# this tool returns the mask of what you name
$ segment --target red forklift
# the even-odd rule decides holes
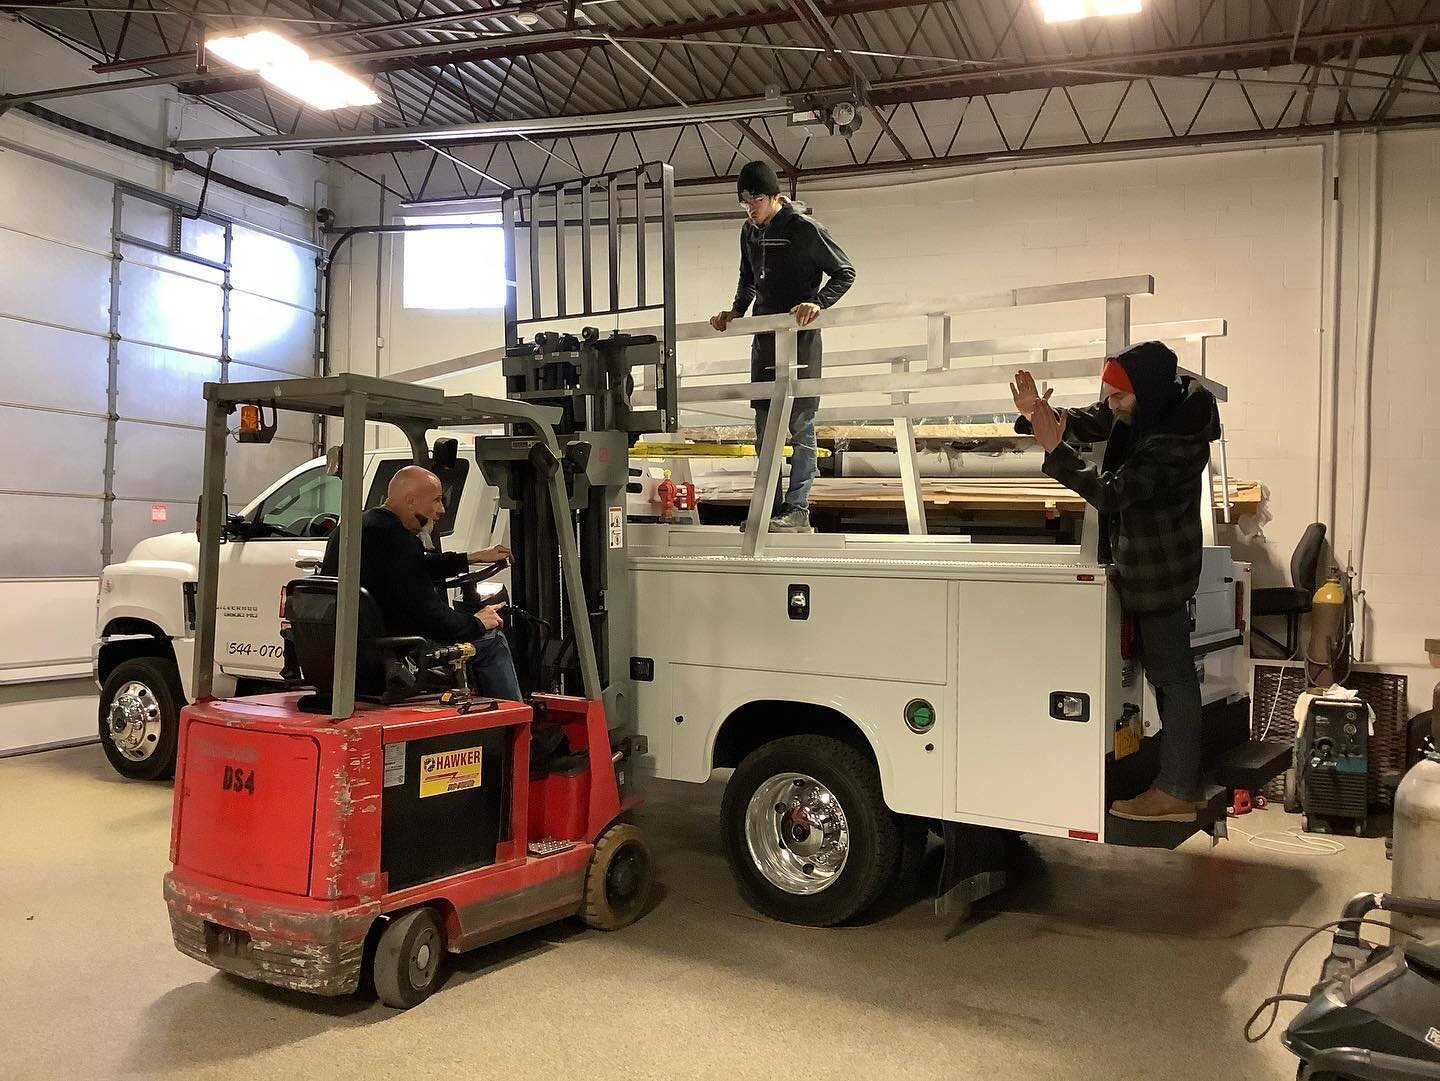
[[[623,492],[625,449],[556,435],[560,410],[530,402],[450,395],[430,387],[343,375],[259,383],[209,384],[196,617],[196,702],[182,711],[166,895],[176,947],[197,960],[247,979],[321,995],[347,995],[368,984],[388,1007],[409,1008],[429,997],[443,979],[445,958],[569,916],[608,931],[627,926],[644,912],[651,884],[651,854],[642,833],[625,817],[639,802],[627,792],[627,759],[644,751],[643,741],[608,721],[626,714],[628,650],[604,600],[623,564],[623,531],[607,530],[612,449]],[[510,588],[517,613],[553,632],[536,638],[537,663],[520,665],[528,702],[495,701],[473,692],[465,675],[470,645],[436,647],[423,639],[388,636],[379,609],[358,583],[366,422],[395,425],[405,434],[416,460],[442,476],[468,466],[453,439],[427,443],[432,430],[504,425],[503,434],[475,436],[475,460],[508,509],[517,562]],[[284,598],[294,690],[221,700],[214,695],[217,585],[226,520],[224,493],[227,445],[268,442],[281,409],[344,420],[343,447],[331,463],[342,479],[338,577],[299,577]],[[446,588],[470,589],[494,567],[445,582]]]

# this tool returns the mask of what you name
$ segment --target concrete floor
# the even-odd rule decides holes
[[[246,985],[185,958],[172,948],[159,882],[166,868],[171,788],[123,782],[109,770],[98,747],[84,747],[0,761],[4,814],[0,856],[0,1079],[243,1078],[545,1078],[728,1078],[1107,1079],[1292,1078],[1295,1063],[1274,1039],[1247,1046],[1239,1029],[1256,1001],[1273,990],[1280,963],[1302,932],[1265,925],[1330,920],[1353,892],[1389,885],[1382,840],[1346,840],[1347,851],[1334,856],[1274,855],[1236,838],[1214,850],[1195,840],[1175,854],[1033,840],[1024,874],[979,917],[961,925],[936,919],[927,903],[896,904],[869,925],[820,931],[773,924],[738,900],[714,828],[721,786],[652,785],[643,819],[661,862],[659,901],[638,925],[609,936],[564,923],[465,957],[436,997],[407,1014],[359,1000],[323,1000]],[[1240,822],[1250,833],[1292,827],[1296,821],[1272,809]],[[1323,948],[1302,954],[1293,983],[1308,987]]]

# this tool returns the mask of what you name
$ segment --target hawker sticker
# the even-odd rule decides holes
[[[420,764],[420,798],[479,788],[482,778],[483,747],[471,747],[422,756]]]

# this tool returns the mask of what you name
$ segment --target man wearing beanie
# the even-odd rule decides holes
[[[1149,341],[1133,345],[1104,365],[1100,403],[1082,410],[1057,411],[1039,394],[1031,373],[1021,370],[1011,388],[1018,412],[1017,431],[1032,432],[1045,453],[1043,472],[1081,495],[1101,513],[1100,558],[1113,564],[1121,603],[1135,622],[1141,663],[1154,691],[1162,724],[1160,772],[1151,787],[1135,799],[1115,801],[1110,813],[1135,821],[1194,821],[1201,794],[1201,694],[1190,642],[1188,603],[1198,587],[1201,568],[1203,484],[1208,482],[1209,444],[1221,436],[1216,398],[1195,379],[1177,379],[1177,357],[1164,343]],[[1101,468],[1088,466],[1073,444],[1107,442]]]
[[[741,231],[738,290],[730,308],[709,320],[713,328],[723,332],[731,321],[744,315],[753,301],[756,317],[791,312],[802,327],[840,299],[854,282],[855,271],[845,254],[817,222],[799,213],[780,193],[779,178],[766,162],[754,161],[743,166],[738,179],[738,195],[748,217]],[[819,398],[796,398],[788,425],[793,454],[784,504],[768,525],[773,532],[810,532],[808,500],[810,486],[817,473],[814,421]],[[819,330],[797,332],[797,378],[818,378],[821,374],[821,339]],[[775,333],[757,334],[752,340],[751,382],[773,381],[775,373]],[[766,452],[763,444],[769,401],[753,401],[760,454]],[[829,278],[821,288],[822,275]]]

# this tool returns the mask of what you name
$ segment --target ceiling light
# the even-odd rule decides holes
[[[1134,14],[1141,12],[1142,0],[1038,0],[1046,23],[1071,21],[1098,16],[1110,16]]]
[[[532,28],[537,25],[540,21],[539,15],[532,11],[520,11],[515,17],[517,22],[521,25],[527,28]]]
[[[379,100],[372,90],[354,77],[327,62],[310,60],[302,64],[278,66],[261,70],[261,76],[278,89],[314,108],[326,111],[341,108],[377,104]]]
[[[266,82],[310,107],[326,111],[348,107],[378,105],[379,97],[360,80],[328,61],[312,59],[302,47],[271,31],[261,30],[239,35],[223,35],[206,39],[205,46],[207,52],[242,70],[257,72]]]
[[[310,58],[304,49],[276,33],[266,30],[262,30],[240,35],[217,36],[207,39],[205,46],[207,54],[219,57],[231,65],[248,71],[259,72],[265,67],[274,65],[304,63]]]

